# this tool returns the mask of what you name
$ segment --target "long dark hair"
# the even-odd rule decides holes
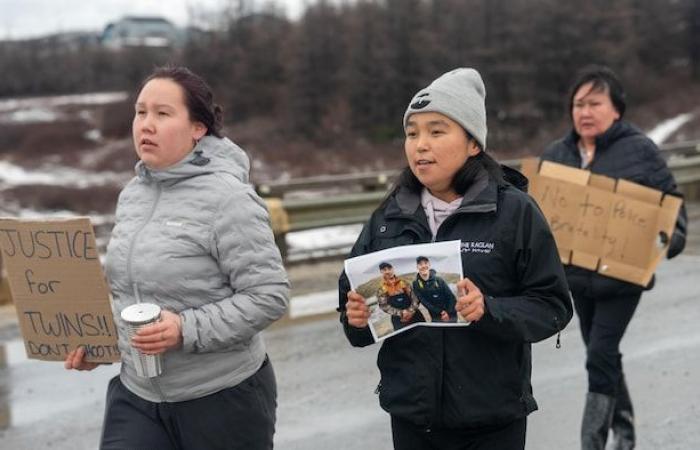
[[[468,158],[460,169],[456,173],[452,180],[451,186],[458,195],[463,196],[467,190],[473,183],[477,175],[482,169],[486,171],[493,180],[501,186],[505,183],[502,169],[499,163],[488,154],[482,150],[476,155]],[[397,178],[391,191],[392,193],[400,188],[405,188],[414,193],[420,194],[424,186],[407,165],[402,171]]]
[[[150,81],[154,79],[170,79],[181,87],[184,93],[185,99],[185,104],[192,122],[201,122],[207,129],[206,135],[212,135],[219,138],[223,137],[221,133],[223,115],[223,108],[213,101],[213,92],[203,78],[183,66],[169,65],[155,68],[151,74],[143,81],[138,90],[136,95],[138,96],[145,85]]]

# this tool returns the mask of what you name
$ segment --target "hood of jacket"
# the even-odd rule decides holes
[[[505,181],[509,183],[519,190],[528,193],[529,181],[522,173],[517,170],[507,166],[501,165]]]
[[[240,147],[227,138],[218,138],[214,136],[204,136],[187,156],[172,166],[162,169],[151,169],[143,161],[139,161],[135,167],[136,176],[142,181],[147,183],[154,182],[174,183],[182,179],[218,172],[229,173],[243,183],[247,183],[250,165],[248,156]]]

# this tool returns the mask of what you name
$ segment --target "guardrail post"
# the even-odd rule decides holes
[[[282,258],[286,259],[288,252],[286,240],[286,234],[290,231],[289,217],[280,198],[263,198],[266,203],[270,218],[271,227],[275,237],[275,241],[280,251]]]

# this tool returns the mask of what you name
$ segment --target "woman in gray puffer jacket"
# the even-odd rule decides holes
[[[249,163],[246,154],[231,141],[220,136],[221,109],[213,103],[210,90],[201,78],[181,66],[156,69],[142,86],[135,107],[133,130],[134,143],[140,160],[136,167],[137,176],[122,190],[117,207],[116,221],[108,248],[106,266],[112,293],[122,359],[121,373],[109,384],[101,449],[149,448],[170,449],[272,449],[276,403],[276,383],[260,332],[286,312],[289,284],[270,227],[267,209],[248,182]],[[141,301],[157,304],[162,310],[160,322],[144,328],[130,341],[119,315],[124,308]],[[162,375],[151,378],[137,376],[130,351],[130,344],[147,354],[162,354]],[[83,351],[79,348],[65,360],[68,369],[91,370],[96,365],[83,360]]]

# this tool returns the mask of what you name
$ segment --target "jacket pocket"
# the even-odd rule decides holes
[[[413,329],[390,338],[384,342],[378,356],[378,364],[381,375],[381,380],[377,389],[381,407],[389,413],[418,425],[430,425],[434,414],[436,393],[434,387],[435,380],[429,376],[429,367],[419,351],[429,343],[422,341],[414,335],[428,330]]]
[[[522,344],[506,341],[500,341],[465,330],[450,330],[450,337],[447,345],[447,359],[444,370],[443,399],[442,409],[444,425],[451,428],[476,427],[505,422],[525,415],[524,386],[529,385],[528,369],[529,365],[529,354],[525,353]]]
[[[181,250],[196,255],[209,252],[209,245],[208,240],[210,235],[209,230],[205,226],[180,218],[163,219],[159,224],[159,227],[163,240],[167,240],[170,244],[175,246]]]

